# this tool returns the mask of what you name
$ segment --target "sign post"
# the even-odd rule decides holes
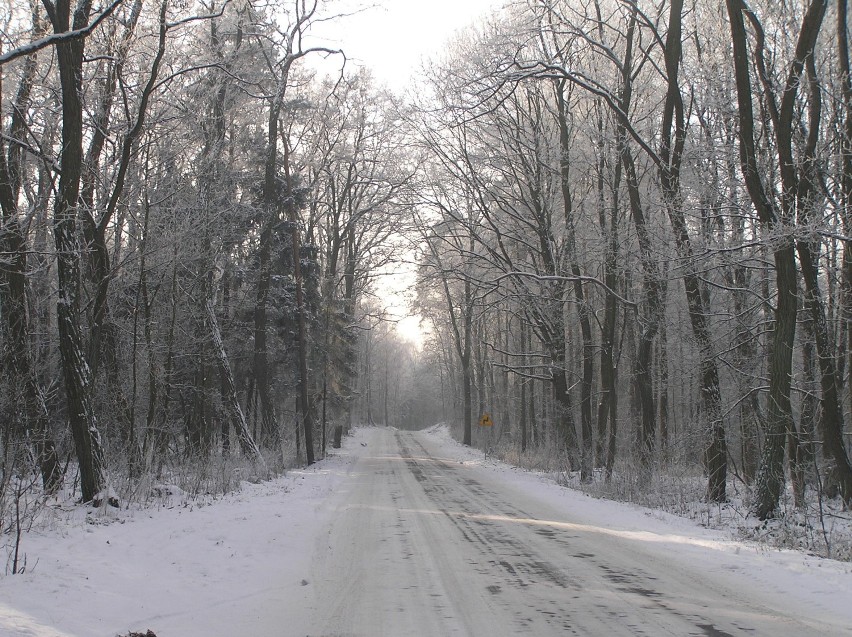
[[[490,413],[486,412],[481,415],[479,422],[479,427],[486,427],[488,430],[487,442],[486,440],[484,451],[486,461],[491,441],[491,433],[493,429],[494,424],[492,419]]]

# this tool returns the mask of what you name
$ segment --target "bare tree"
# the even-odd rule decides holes
[[[83,156],[83,112],[81,98],[83,57],[85,41],[82,37],[62,40],[55,44],[62,99],[62,125],[61,148],[58,162],[61,167],[58,193],[55,200],[53,225],[59,277],[57,315],[63,371],[70,423],[79,464],[83,502],[105,503],[108,480],[102,444],[92,403],[92,378],[81,333],[79,296],[81,251],[76,231]],[[55,35],[84,30],[90,25],[91,1],[79,0],[72,9],[71,0],[43,0]]]
[[[740,120],[740,146],[741,168],[747,189],[761,222],[769,232],[777,235],[774,251],[778,300],[775,315],[775,330],[770,366],[770,396],[764,450],[758,482],[755,512],[761,519],[771,516],[777,507],[783,483],[784,440],[795,432],[790,403],[790,379],[797,307],[797,277],[795,259],[797,251],[806,288],[805,306],[813,322],[821,374],[823,413],[821,425],[826,454],[833,460],[844,499],[848,502],[852,493],[852,473],[842,440],[842,424],[835,362],[830,347],[813,243],[795,236],[796,225],[812,220],[817,194],[814,155],[819,134],[820,97],[813,64],[813,57],[826,8],[826,2],[816,1],[809,3],[803,18],[779,102],[770,80],[763,29],[758,17],[738,0],[727,0],[727,8],[730,19]],[[776,198],[775,189],[767,187],[762,179],[755,141],[755,121],[745,21],[747,17],[754,33],[754,62],[763,91],[774,140],[782,193]],[[801,123],[794,120],[797,102],[802,86],[808,87],[809,126],[800,158],[794,156],[793,141]],[[811,80],[806,84],[801,81],[805,73]]]
[[[37,68],[36,52],[32,52],[24,61],[6,136],[0,138],[0,243],[0,314],[5,345],[3,365],[5,383],[9,387],[21,386],[20,396],[11,396],[14,413],[3,436],[7,445],[10,440],[24,440],[28,431],[32,434],[45,491],[54,492],[58,487],[61,477],[54,441],[48,427],[48,415],[44,395],[33,359],[33,347],[28,307],[27,280],[29,264],[28,253],[30,249],[26,233],[24,216],[18,205],[22,188],[24,152],[22,147],[26,134],[26,114],[31,106],[31,99]],[[39,35],[44,31],[44,22],[37,5],[33,4],[31,10],[34,34]],[[6,139],[10,140],[7,150]]]

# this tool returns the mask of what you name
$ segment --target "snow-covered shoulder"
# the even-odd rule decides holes
[[[453,439],[446,425],[439,424],[423,431],[436,452],[445,458],[465,464],[477,464],[502,483],[550,505],[553,509],[566,512],[574,524],[635,543],[637,550],[654,550],[671,563],[679,563],[684,571],[724,584],[734,576],[739,583],[744,578],[754,584],[749,592],[771,604],[790,609],[792,615],[798,607],[810,615],[823,613],[852,625],[852,564],[805,554],[799,551],[772,549],[758,543],[733,539],[730,530],[705,528],[693,520],[637,505],[594,498],[582,492],[556,484],[549,476],[503,463],[489,456],[486,460],[482,451],[463,446]]]
[[[323,502],[333,493],[361,455],[366,453],[370,430],[357,429],[344,439],[343,448],[309,468],[293,470],[275,480],[254,484],[245,481],[239,490],[203,506],[186,501],[173,491],[174,505],[154,510],[118,511],[81,515],[75,511],[49,529],[31,531],[22,538],[21,547],[29,565],[22,575],[0,576],[0,637],[111,637],[150,630],[160,637],[171,635],[280,635],[281,627],[294,619],[294,613],[309,612],[297,603],[309,581],[315,538],[325,524]]]

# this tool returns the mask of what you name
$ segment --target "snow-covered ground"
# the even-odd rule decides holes
[[[20,549],[26,554],[27,568],[23,574],[0,577],[0,636],[112,637],[151,630],[159,637],[302,635],[325,600],[316,593],[325,583],[314,580],[325,544],[316,540],[328,535],[335,506],[356,478],[358,463],[371,453],[375,430],[356,429],[338,453],[309,468],[260,485],[244,483],[240,491],[201,506],[176,497],[156,509],[102,512],[81,509],[43,518],[42,526],[25,535]],[[694,573],[747,587],[749,596],[794,617],[821,618],[837,628],[836,634],[852,634],[852,564],[813,557],[800,552],[771,550],[760,545],[731,539],[728,532],[703,528],[694,522],[654,510],[597,499],[558,486],[542,476],[496,462],[451,440],[445,428],[436,427],[423,434],[434,455],[477,470],[478,479],[533,498],[552,510],[568,512],[575,530],[592,529],[605,536],[661,547],[675,564],[689,564]]]

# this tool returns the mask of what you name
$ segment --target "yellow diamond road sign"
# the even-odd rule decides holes
[[[479,421],[479,426],[492,426],[493,422],[491,417],[489,413],[484,413],[481,417]]]

